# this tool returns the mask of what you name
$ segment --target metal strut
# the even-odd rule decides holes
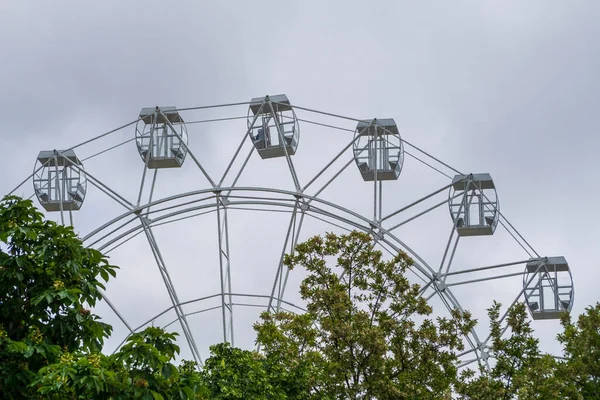
[[[229,342],[234,346],[233,310],[233,301],[231,293],[231,278],[228,225],[227,216],[226,199],[218,194],[216,198],[217,206],[218,244],[219,250],[220,295],[221,299],[223,339],[227,343],[229,335]]]
[[[175,311],[180,322],[184,335],[196,362],[200,365],[202,364],[202,360],[184,312],[182,308],[163,258],[158,247],[156,240],[150,227],[144,217],[140,217],[142,225],[156,262],[164,282]]]
[[[296,245],[298,239],[298,235],[302,225],[304,213],[302,214],[302,218],[296,229],[296,223],[298,211],[298,202],[296,202],[292,214],[286,235],[279,262],[268,303],[267,310],[269,311],[273,310],[278,311],[283,293],[284,293],[288,274],[286,271],[285,278],[283,271],[284,267],[283,263],[288,243],[291,243],[291,253]],[[275,298],[275,293],[278,287],[279,282],[279,287],[277,299],[277,308],[273,308],[273,301]]]

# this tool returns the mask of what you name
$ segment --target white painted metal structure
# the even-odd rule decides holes
[[[573,282],[570,269],[565,258],[561,256],[559,257],[548,257],[541,260],[534,259],[527,263],[523,283],[528,306],[531,312],[533,319],[555,319],[559,318],[563,312],[570,312],[573,306],[574,294]]]
[[[82,173],[81,162],[87,164],[85,176],[95,189],[86,201],[97,205],[80,211],[77,225],[85,244],[112,256],[122,254],[120,274],[131,278],[124,287],[110,291],[123,280],[110,281],[103,304],[116,332],[126,336],[153,324],[177,328],[186,344],[187,353],[200,363],[207,352],[209,330],[218,327],[219,340],[233,342],[253,333],[236,334],[252,309],[304,311],[292,282],[301,272],[290,273],[283,265],[283,255],[294,251],[297,242],[328,230],[369,232],[386,255],[404,251],[415,260],[408,277],[421,285],[420,295],[435,303],[440,316],[453,309],[470,309],[485,301],[488,308],[495,297],[473,300],[481,284],[501,289],[510,298],[505,307],[525,298],[535,318],[557,318],[562,310],[570,311],[573,303],[573,287],[566,259],[541,257],[499,210],[494,183],[488,174],[465,174],[402,138],[394,119],[358,119],[295,105],[284,95],[257,97],[248,102],[193,107],[144,109],[137,120],[62,151],[40,158],[35,171],[14,192],[33,177],[35,193],[46,210],[62,214],[69,209],[63,199],[61,208],[48,204],[62,197],[43,198],[43,179],[49,170],[70,165]],[[475,329],[465,336],[466,350],[460,355],[463,366],[475,362],[487,365],[490,336]],[[112,144],[99,144],[135,124],[135,137]],[[144,310],[157,298],[170,304],[139,322]],[[504,234],[516,250],[498,251],[498,234]],[[408,185],[395,179],[414,169],[423,168]],[[133,151],[139,151],[145,165],[132,172]],[[143,282],[155,273],[163,290]],[[257,138],[259,129],[269,126],[271,139]],[[192,160],[185,165],[173,147],[179,139],[179,151]],[[127,250],[131,243],[145,244],[149,250]],[[303,124],[303,148],[298,149],[299,124]],[[197,320],[218,312],[219,317],[199,324]],[[74,151],[89,153],[80,161],[74,158]],[[194,150],[187,143],[187,130],[193,138]],[[172,142],[155,145],[166,134]],[[417,161],[406,168],[405,155]],[[62,164],[50,163],[63,157],[68,161]],[[137,149],[125,145],[136,140]],[[567,271],[567,281],[557,275]],[[354,161],[360,169],[348,168]],[[185,233],[177,227],[188,224]],[[449,235],[439,227],[447,226]],[[214,279],[214,287],[205,282]]]
[[[50,151],[41,151],[38,155],[34,169],[33,180],[34,191],[41,206],[47,211],[60,211],[64,222],[63,211],[70,211],[68,212],[81,209],[86,193],[87,187],[87,183],[83,166],[73,150],[59,151],[54,150]]]
[[[453,180],[452,190],[450,191],[449,198],[450,213],[456,224],[457,230],[459,236],[468,236],[493,235],[499,220],[499,203],[493,180],[489,174],[485,173],[483,174],[456,175]]]
[[[365,181],[374,181],[395,180],[399,177],[402,167],[404,158],[402,141],[395,121],[391,118],[385,119],[376,119],[369,121],[363,121],[359,122],[356,128],[354,146],[353,147],[355,160],[362,176]]]
[[[162,107],[158,107],[151,108],[143,108],[140,113],[138,121],[136,125],[136,142],[139,153],[143,161],[149,169],[164,168],[176,168],[181,167],[186,157],[188,137],[186,127],[181,116],[174,106]]]
[[[298,145],[299,135],[299,124],[293,109],[286,95],[267,96],[260,98],[253,98],[250,103],[248,111],[248,127],[250,135],[259,155],[264,159],[270,158],[291,156],[295,154]]]

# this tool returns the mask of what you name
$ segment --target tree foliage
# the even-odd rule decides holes
[[[90,310],[102,298],[101,288],[118,270],[100,252],[85,247],[72,229],[44,219],[29,200],[6,196],[0,203],[0,399],[211,399],[226,400],[249,399],[440,399],[459,396],[464,399],[600,399],[600,302],[589,308],[573,322],[566,313],[562,319],[563,332],[557,337],[564,350],[562,359],[541,353],[524,304],[518,303],[509,309],[503,326],[500,321],[500,303],[490,307],[490,367],[458,372],[457,352],[463,349],[462,337],[476,325],[469,314],[456,311],[446,318],[431,319],[432,309],[419,294],[420,286],[411,284],[404,274],[413,262],[404,252],[386,262],[369,235],[357,232],[344,235],[316,236],[301,244],[283,260],[288,269],[303,268],[308,273],[299,290],[307,305],[307,312],[299,315],[283,311],[263,313],[255,326],[260,351],[241,350],[224,343],[211,346],[209,356],[202,368],[190,361],[175,362],[180,351],[174,334],[152,326],[129,336],[125,344],[111,356],[102,353],[103,342],[113,330]]]
[[[179,349],[174,343],[175,335],[167,333],[160,328],[150,327],[143,331],[132,335],[121,349],[113,355],[77,353],[63,353],[59,361],[41,369],[31,385],[37,389],[37,393],[43,398],[52,399],[107,399],[122,400],[135,398],[155,400],[166,399],[205,399],[208,394],[200,378],[195,363],[185,362],[178,367],[172,362]]]
[[[60,359],[62,353],[81,349],[85,351],[96,352],[100,350],[104,339],[111,333],[111,327],[103,323],[89,311],[101,297],[99,290],[103,285],[97,278],[102,277],[106,282],[110,275],[115,276],[115,269],[100,252],[83,247],[72,229],[43,219],[42,214],[35,209],[31,202],[8,196],[0,205],[0,352],[2,359],[0,366],[0,391],[9,397],[29,396],[27,385],[39,369]]]
[[[202,376],[212,399],[219,400],[249,399],[264,400],[271,399],[275,400],[286,398],[276,381],[272,380],[265,365],[265,359],[258,352],[238,349],[232,347],[227,343],[211,346],[211,357],[205,361]]]
[[[563,332],[558,335],[558,340],[563,346],[565,360],[558,367],[559,374],[567,382],[563,395],[568,398],[582,398],[587,399],[600,398],[600,301],[593,306],[587,307],[584,313],[579,316],[576,322],[573,322],[570,316],[566,314],[562,317]]]
[[[517,303],[507,311],[506,322],[507,335],[500,321],[500,310],[501,304],[496,303],[489,309],[491,345],[489,349],[489,364],[481,362],[478,375],[471,369],[464,370],[457,384],[457,392],[467,399],[543,399],[556,398],[559,391],[558,382],[554,380],[554,372],[556,365],[554,357],[542,354],[539,348],[539,340],[533,336],[533,331],[524,303]]]
[[[346,235],[327,234],[324,238],[317,236],[297,246],[295,254],[285,257],[285,265],[290,269],[302,267],[309,273],[300,288],[301,297],[307,302],[307,313],[300,315],[283,312],[262,315],[262,321],[256,325],[258,343],[263,346],[266,357],[272,361],[270,368],[284,371],[283,381],[293,387],[299,384],[302,390],[294,389],[294,398],[346,399],[366,399],[439,398],[448,394],[456,376],[457,366],[455,350],[463,350],[462,336],[475,325],[467,313],[454,312],[450,318],[429,319],[432,309],[419,294],[419,286],[410,284],[405,275],[406,270],[414,262],[403,252],[387,262],[366,233],[353,232]],[[416,323],[414,316],[423,318],[422,322]]]
[[[479,371],[465,370],[456,384],[457,392],[464,399],[488,399],[492,398],[505,399],[593,399],[600,398],[600,303],[587,308],[585,313],[579,316],[577,323],[573,323],[570,317],[566,312],[560,320],[564,331],[556,337],[563,346],[563,356],[557,357],[541,352],[538,339],[534,337],[524,303],[518,303],[509,309],[506,320],[508,334],[504,333],[499,321],[500,304],[496,303],[489,309],[492,344],[490,351],[492,366],[488,369],[481,365]]]
[[[177,368],[172,362],[179,349],[174,343],[175,336],[153,326],[131,336],[119,352],[109,357],[101,353],[104,340],[110,335],[112,328],[89,310],[102,298],[100,290],[105,288],[100,279],[105,282],[116,275],[116,270],[99,251],[85,247],[72,229],[44,219],[30,201],[14,197],[4,197],[0,206],[0,398],[13,399],[76,399],[103,398],[124,399],[201,398],[202,388],[197,372],[185,364]]]

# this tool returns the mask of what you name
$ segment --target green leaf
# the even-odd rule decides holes
[[[33,346],[27,346],[27,349],[23,352],[25,358],[30,358],[33,354],[35,350],[35,347]]]
[[[168,380],[171,376],[174,368],[175,367],[170,364],[165,364],[162,369],[162,373],[164,378]]]
[[[193,390],[190,387],[186,386],[182,388],[182,389],[186,396],[185,398],[190,399],[194,399],[195,397]]]
[[[164,400],[164,397],[157,392],[153,390],[151,390],[151,394],[152,394],[154,400]]]
[[[25,343],[20,341],[10,341],[9,344],[9,350],[15,352],[20,353],[24,353],[28,350],[29,346]]]

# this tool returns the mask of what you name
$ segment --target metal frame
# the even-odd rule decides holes
[[[358,168],[362,176],[365,181],[380,180],[397,180],[401,172],[404,160],[404,149],[403,142],[395,122],[392,118],[383,119],[363,120],[358,123],[355,132],[355,139],[353,153]]]
[[[85,172],[82,163],[73,150],[60,151],[54,150],[52,151],[43,151],[39,153],[34,167],[33,178],[33,184],[34,192],[38,200],[46,211],[59,211],[62,223],[64,224],[64,211],[78,210],[82,207],[87,191],[87,181]]]
[[[136,143],[138,151],[147,168],[155,169],[160,168],[177,168],[182,166],[186,158],[188,146],[188,138],[186,126],[176,107],[157,107],[153,108],[145,108],[141,110],[136,128]],[[176,123],[180,130],[178,133],[172,123]],[[154,143],[157,138],[159,143]],[[162,133],[158,131],[162,129]]]
[[[293,190],[270,187],[238,187],[237,183],[255,149],[254,144],[247,141],[260,112],[248,119],[248,128],[240,131],[241,137],[240,143],[218,183],[210,176],[161,109],[157,109],[154,115],[165,119],[167,128],[181,140],[186,152],[207,180],[209,187],[154,199],[158,170],[154,171],[146,200],[143,195],[149,158],[144,159],[144,167],[137,199],[127,199],[91,174],[86,173],[87,180],[125,208],[124,212],[101,225],[83,237],[84,243],[106,253],[110,253],[138,235],[145,234],[171,301],[171,306],[136,328],[132,328],[113,302],[105,298],[106,303],[123,323],[130,335],[172,310],[177,316],[174,322],[179,322],[191,352],[196,360],[201,363],[201,355],[187,321],[189,316],[220,309],[224,341],[235,342],[233,307],[261,307],[273,311],[291,308],[302,313],[302,308],[285,300],[289,272],[283,265],[283,255],[293,251],[301,236],[306,218],[319,220],[343,230],[358,230],[372,234],[378,244],[389,254],[405,251],[415,260],[414,267],[409,271],[422,285],[420,295],[429,299],[437,296],[448,310],[463,309],[452,288],[468,284],[522,275],[515,267],[539,258],[538,254],[501,212],[497,211],[497,223],[511,235],[529,256],[527,261],[505,262],[488,266],[457,266],[454,257],[458,247],[469,239],[460,239],[455,221],[449,226],[450,232],[441,260],[435,260],[430,264],[398,237],[397,229],[457,198],[460,194],[444,198],[443,193],[453,186],[452,175],[466,175],[400,137],[401,151],[450,179],[448,184],[385,215],[384,214],[383,176],[378,176],[377,168],[373,174],[373,215],[363,215],[348,208],[325,199],[321,194],[352,162],[356,162],[355,152],[360,146],[358,133],[304,185],[300,182],[290,154],[283,145],[284,155],[293,183]],[[167,266],[153,232],[161,226],[215,212],[218,241],[220,292],[193,299],[180,300],[170,278]],[[289,225],[283,243],[279,262],[275,269],[271,293],[236,293],[232,287],[232,269],[230,253],[228,210],[242,209],[251,212],[281,212],[290,214]],[[275,115],[278,107],[285,105],[291,108],[295,125],[299,121],[355,133],[357,129],[295,116],[298,110],[314,116],[351,122],[356,127],[362,120],[294,105],[272,102],[268,97],[260,105],[261,109],[268,106],[270,115]],[[481,340],[474,329],[465,338],[468,348],[461,356],[465,365],[475,362],[488,366],[488,339]],[[169,112],[200,112],[216,108],[244,106],[254,103],[244,102],[169,110]],[[74,146],[69,150],[88,144],[141,121],[142,116],[135,121]],[[239,170],[235,172],[233,166],[245,146],[250,148]],[[238,119],[233,118],[208,118],[196,121],[186,117],[186,125],[211,121]],[[340,159],[353,146],[352,157],[340,167]],[[220,299],[220,305],[211,307],[203,306],[209,299]],[[127,142],[123,142],[94,154],[88,158],[103,154]],[[186,312],[182,306],[196,304],[198,309]],[[235,173],[232,182],[224,185],[228,173]],[[485,277],[473,278],[472,274],[488,273]],[[513,303],[525,294],[524,286]],[[282,141],[284,133],[278,128],[277,133]],[[416,206],[424,207],[424,210],[412,212]],[[261,300],[262,304],[247,303],[252,300]],[[411,154],[404,150],[405,145],[411,147]],[[491,202],[483,192],[484,200]]]
[[[299,137],[300,133],[298,121],[294,109],[291,105],[287,96],[283,95],[267,96],[263,98],[256,98],[252,99],[248,108],[248,134],[251,138],[254,145],[261,158],[266,159],[280,157],[286,157],[291,170],[294,177],[295,175],[291,163],[290,156],[295,154],[299,143]],[[271,138],[271,134],[275,134],[276,144]],[[270,132],[271,128],[275,128],[275,132]],[[258,132],[256,136],[252,134],[254,131]],[[259,127],[255,124],[260,120]],[[289,126],[291,129],[284,129]]]
[[[449,192],[449,196],[448,203],[451,216],[456,225],[457,231],[460,236],[468,236],[491,235],[493,234],[498,224],[500,215],[499,210],[499,202],[494,182],[489,174],[472,174],[466,175],[458,174],[453,179],[453,183]],[[478,223],[471,221],[473,208],[476,209],[475,219]],[[487,195],[493,193],[492,199]],[[458,198],[460,198],[459,202],[454,201]]]
[[[235,201],[230,200],[225,208],[221,202],[217,202],[218,195],[203,197],[215,191],[208,189],[185,193],[165,199],[155,200],[140,207],[140,209],[153,209],[150,214],[160,214],[152,217],[152,224],[158,225],[177,220],[186,214],[193,219],[195,211],[236,207],[241,205],[258,206],[266,206],[266,210],[273,212],[285,208],[290,209],[292,214],[289,229],[284,241],[284,254],[291,246],[289,242],[297,241],[302,226],[294,228],[294,224],[298,219],[298,214],[318,217],[334,219],[337,223],[366,232],[372,232],[372,221],[350,210],[317,197],[303,195],[299,201],[297,193],[280,189],[261,188],[227,187],[220,190],[231,193],[230,198],[240,194]],[[436,271],[408,246],[399,239],[388,229],[380,227],[382,235],[378,240],[395,252],[402,250],[406,251],[416,260],[414,268],[425,282],[435,282],[429,288],[429,295],[439,295],[449,308],[463,309],[452,292],[451,287],[488,280],[499,279],[510,276],[521,275],[521,272],[505,274],[470,280],[448,282],[447,278],[477,271],[496,269],[522,264],[523,262],[505,264],[481,268],[450,271],[451,260],[446,263],[446,270],[440,273],[440,268]],[[119,231],[110,230],[113,226],[126,219],[136,211],[132,211],[123,214],[103,226],[99,230],[83,238],[86,243],[94,239],[101,251],[137,233],[143,228],[141,224],[125,230]],[[266,308],[273,310],[280,306],[287,283],[287,271],[282,270],[281,262],[276,271],[273,289]],[[224,284],[222,294],[224,300],[222,308],[225,316],[224,336],[231,340],[230,325],[232,321],[227,313],[232,304],[232,298],[226,299],[225,293],[232,293],[228,290],[228,285]],[[182,207],[172,206],[157,209],[157,206],[176,202],[191,197],[202,197],[203,201],[186,201]],[[473,331],[470,340],[473,346],[479,348],[483,343]],[[306,204],[300,200],[309,201],[313,203],[308,210],[300,210],[299,204]],[[231,269],[224,267],[223,274],[231,274]],[[263,193],[269,193],[276,198],[265,197]],[[100,234],[106,230],[110,231],[104,237]],[[170,212],[160,215],[162,209]],[[287,201],[281,197],[287,195]],[[456,245],[450,247],[455,251]]]
[[[527,305],[532,315],[533,319],[559,319],[564,312],[570,312],[572,308],[574,300],[574,288],[572,274],[565,257],[546,257],[542,259],[532,259],[527,262],[523,278],[524,292]],[[546,304],[550,301],[553,305]]]
[[[223,338],[224,342],[229,341],[234,346],[233,308],[233,302],[231,294],[231,268],[229,246],[229,237],[227,217],[227,205],[230,201],[221,196],[217,192],[216,201],[217,227],[218,231],[219,265],[221,292],[221,301],[223,332]],[[228,297],[225,293],[230,293]]]

